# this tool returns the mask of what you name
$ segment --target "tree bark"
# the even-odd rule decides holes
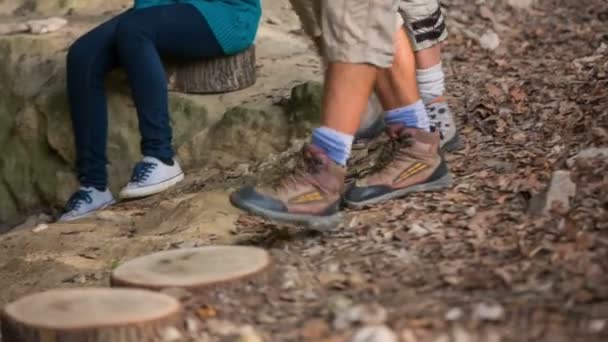
[[[214,93],[221,93],[239,90],[250,86],[254,84],[256,80],[256,70],[255,47],[253,46],[248,49],[235,55],[217,58],[194,61],[178,61],[168,60],[165,64],[168,82],[168,87],[170,91],[199,94]]]
[[[8,305],[1,316],[3,340],[7,342],[147,342],[176,341],[183,337],[183,313],[181,304],[174,298],[159,293],[129,289],[69,289],[67,290],[54,290],[25,297]]]
[[[266,251],[260,248],[241,246],[208,246],[204,247],[174,250],[161,252],[134,259],[116,268],[111,277],[111,286],[122,287],[130,287],[157,290],[169,288],[181,288],[195,291],[222,284],[222,286],[255,276],[266,270],[271,265],[270,257]]]

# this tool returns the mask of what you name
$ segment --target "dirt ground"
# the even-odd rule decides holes
[[[273,271],[251,281],[198,296],[190,293],[179,294],[191,310],[187,325],[193,341],[255,340],[258,335],[269,341],[354,341],[393,341],[380,335],[395,333],[401,341],[469,342],[520,341],[608,341],[608,158],[570,159],[585,148],[608,146],[608,3],[603,0],[538,0],[532,7],[516,9],[502,1],[445,0],[444,4],[449,14],[450,39],[444,50],[450,100],[457,115],[465,148],[446,156],[456,179],[454,187],[441,193],[419,194],[357,212],[347,211],[341,227],[326,233],[304,232],[294,227],[278,226],[241,213],[228,204],[227,195],[233,188],[266,175],[260,172],[248,177],[205,169],[193,173],[179,188],[157,197],[122,204],[77,223],[22,228],[0,237],[0,305],[27,293],[54,287],[107,285],[109,272],[118,264],[136,256],[163,249],[224,243],[256,245],[269,249],[274,259]],[[534,216],[528,212],[555,170],[567,170],[577,188],[569,207],[554,207],[548,215]],[[499,36],[500,46],[492,51],[482,48],[480,41],[493,39],[488,30]],[[357,150],[357,155],[371,154],[352,169],[356,171],[373,162],[374,150]],[[276,163],[277,167],[296,157],[290,153]],[[263,170],[263,163],[252,166],[252,171]],[[365,331],[376,338],[361,338]],[[507,1],[521,5],[527,1]]]

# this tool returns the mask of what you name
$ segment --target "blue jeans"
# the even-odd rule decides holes
[[[224,54],[208,24],[195,7],[187,4],[175,4],[127,11],[102,24],[80,38],[70,47],[67,58],[67,85],[73,126],[75,137],[77,168],[80,184],[104,190],[107,186],[107,148],[108,118],[104,78],[112,70],[120,66],[126,71],[138,115],[142,154],[164,160],[171,160],[174,155],[169,115],[167,81],[161,57],[167,56],[180,59],[193,59],[217,57]]]

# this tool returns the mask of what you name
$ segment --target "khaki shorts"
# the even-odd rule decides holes
[[[289,0],[299,17],[305,30],[315,41],[326,61],[330,62],[365,63],[384,68],[391,67],[394,53],[394,38],[397,28],[397,19],[395,15],[398,10],[399,0]]]
[[[399,6],[399,12],[402,16],[411,41],[415,51],[417,51],[429,48],[447,39],[448,33],[445,24],[445,19],[441,11],[439,4],[437,0],[401,0]]]

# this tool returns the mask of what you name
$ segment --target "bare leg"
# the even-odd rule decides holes
[[[395,57],[393,65],[390,69],[384,69],[379,72],[375,88],[378,96],[382,105],[385,110],[390,110],[410,105],[420,100],[416,79],[416,65],[413,51],[406,33],[402,30],[398,30],[395,41],[396,48]]]
[[[441,62],[441,44],[437,44],[429,48],[418,51],[415,53],[416,61],[416,67],[419,69],[426,69],[435,66]]]
[[[376,67],[365,64],[330,63],[326,72],[325,89],[322,109],[324,114],[323,125],[343,133],[353,135],[359,127],[360,119],[360,113],[364,111],[371,93],[378,71]]]

